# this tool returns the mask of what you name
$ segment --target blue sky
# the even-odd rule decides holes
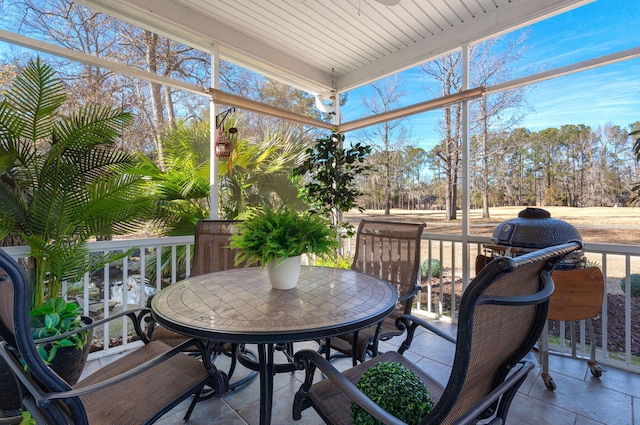
[[[625,61],[539,83],[527,91],[527,101],[531,108],[518,126],[535,131],[567,124],[585,124],[594,128],[610,123],[624,127],[640,119],[640,58]],[[548,70],[640,46],[640,0],[598,0],[582,7],[517,31],[514,36],[525,30],[529,32],[525,57],[517,66],[514,77],[526,75],[531,70]],[[413,135],[412,142],[427,150],[431,149],[440,139],[437,129],[437,121],[442,115],[440,111],[433,111],[406,119],[404,123]],[[408,70],[400,75],[405,82],[401,89],[410,93],[402,99],[403,106],[427,100],[425,88],[428,82],[420,71]],[[368,86],[349,92],[349,102],[342,110],[344,122],[363,117],[360,99],[369,92]]]
[[[527,51],[523,60],[514,65],[513,78],[567,65],[640,46],[640,0],[596,0],[595,2],[519,30],[504,37],[516,37],[524,31],[528,32]],[[565,124],[584,124],[594,128],[610,123],[625,127],[632,123],[640,120],[640,58],[626,61],[538,83],[527,91],[527,101],[531,108],[518,126],[537,131],[551,127],[559,127]],[[403,123],[411,134],[410,143],[429,150],[439,142],[438,121],[442,116],[442,111],[432,111],[404,119]],[[402,106],[419,103],[433,97],[425,91],[429,82],[419,69],[413,69],[400,74],[404,82],[401,90],[408,93],[402,100]],[[366,86],[349,93],[349,102],[342,108],[343,122],[360,118],[366,114],[360,99],[372,90]],[[0,42],[0,52],[9,48],[7,44]],[[357,131],[352,136],[357,139]]]

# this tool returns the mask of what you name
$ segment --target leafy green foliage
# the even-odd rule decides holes
[[[422,383],[417,375],[399,362],[379,362],[364,373],[357,384],[358,388],[373,401],[388,412],[410,425],[418,424],[434,407],[434,403],[428,390]],[[383,425],[357,404],[352,402],[351,415],[354,425]]]
[[[640,297],[640,274],[631,274],[630,276],[631,290],[631,296],[634,297]],[[622,291],[626,292],[626,278],[621,278],[620,283]]]
[[[159,233],[168,236],[194,235],[198,219],[209,219],[210,163],[209,153],[210,137],[210,123],[191,120],[179,122],[176,128],[168,132],[163,139],[165,166],[163,170],[148,159],[141,156],[142,165],[141,172],[149,178],[156,200],[153,222]],[[235,219],[243,216],[248,209],[262,205],[274,205],[285,204],[302,211],[309,208],[297,196],[298,190],[289,177],[291,171],[302,159],[301,143],[293,136],[285,136],[273,132],[259,143],[251,143],[245,139],[238,138],[231,159],[220,158],[218,170],[220,187],[220,212],[222,218]],[[147,262],[147,278],[155,282],[158,269],[164,275],[170,273],[172,265],[172,252],[163,249],[161,256],[161,267],[156,267],[157,256],[152,256]],[[182,247],[177,247],[178,274],[186,272],[186,250]],[[227,118],[226,128],[239,126],[238,117],[234,113]],[[231,161],[231,174],[229,170],[229,161]],[[245,133],[240,126],[240,134]]]
[[[22,421],[21,419],[20,425],[37,425],[36,421],[32,417],[29,411],[21,411]]]
[[[231,236],[230,247],[241,249],[236,258],[236,262],[260,263],[264,266],[269,262],[275,260],[280,262],[289,257],[310,253],[321,255],[332,254],[340,245],[335,230],[330,227],[326,219],[318,215],[306,213],[299,214],[289,207],[282,207],[276,210],[268,208],[258,209],[251,212],[243,222],[239,223],[237,233]]]
[[[58,335],[77,329],[81,326],[81,308],[74,302],[69,303],[60,298],[49,298],[45,304],[30,311],[31,320],[30,325],[33,338],[37,339],[50,337]],[[74,347],[81,350],[87,342],[88,332],[81,332],[76,334],[59,339],[46,344],[37,344],[36,348],[45,362],[49,363],[54,359],[59,348],[68,347]]]
[[[316,258],[313,265],[317,266],[344,269],[350,269],[353,262],[353,257],[346,255],[337,255],[333,257],[320,257]]]
[[[435,258],[430,260],[425,260],[422,265],[421,269],[422,277],[425,278],[429,276],[429,266],[431,269],[431,276],[436,277],[440,275],[441,271],[441,262]]]
[[[83,274],[127,254],[116,253],[99,256],[89,254],[85,243],[93,236],[100,237],[127,233],[139,229],[151,212],[152,205],[148,193],[148,184],[143,174],[134,171],[138,164],[137,157],[118,148],[115,143],[132,119],[131,114],[112,108],[86,105],[64,116],[61,111],[66,98],[63,84],[52,68],[38,59],[29,63],[15,80],[0,103],[0,226],[0,239],[10,234],[18,237],[30,246],[33,265],[31,300],[32,309],[43,304],[46,284],[50,298],[60,297],[61,283],[65,280],[76,282]]]
[[[343,148],[344,136],[336,131],[324,138],[316,139],[315,146],[307,149],[307,158],[305,162],[294,169],[293,174],[298,177],[307,177],[302,184],[302,196],[312,209],[332,218],[332,225],[337,229],[341,229],[340,213],[356,208],[363,212],[364,208],[357,205],[357,197],[361,194],[356,183],[356,177],[367,172],[371,167],[364,164],[364,160],[371,152],[371,147],[357,143],[349,149]],[[347,231],[347,236],[352,236],[355,232],[352,225],[343,226]]]
[[[245,139],[238,139],[235,152],[230,159],[221,159],[220,166],[220,209],[226,219],[235,219],[243,217],[249,210],[265,205],[270,208],[275,209],[282,205],[301,211],[310,208],[298,196],[298,187],[292,182],[290,177],[292,172],[298,164],[302,163],[304,152],[302,148],[302,140],[293,136],[273,132],[269,134],[259,143],[253,143]],[[232,173],[227,172],[228,160],[232,161]]]

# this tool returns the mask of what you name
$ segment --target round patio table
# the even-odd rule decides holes
[[[303,266],[296,288],[289,290],[272,290],[265,270],[256,267],[228,270],[192,277],[165,288],[152,298],[152,309],[154,318],[165,327],[183,334],[212,341],[242,344],[257,344],[260,382],[260,424],[270,424],[273,392],[273,377],[274,373],[273,350],[275,345],[326,338],[357,331],[379,322],[392,313],[396,306],[398,292],[390,283],[377,277],[350,270]]]

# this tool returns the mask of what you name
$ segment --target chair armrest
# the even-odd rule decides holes
[[[100,390],[124,381],[148,370],[162,363],[175,355],[184,355],[183,350],[192,345],[196,345],[200,348],[202,353],[206,352],[204,345],[201,341],[194,339],[190,339],[158,356],[122,373],[95,384],[80,388],[64,391],[52,393],[42,391],[39,387],[24,370],[16,358],[9,353],[6,342],[0,342],[0,354],[9,364],[12,370],[33,396],[38,406],[45,407],[52,400],[78,396]],[[208,370],[210,376],[218,380],[220,372],[212,365],[213,370]],[[203,362],[203,368],[207,368]]]
[[[435,334],[452,343],[456,343],[456,338],[453,336],[424,320],[416,316],[410,314],[406,314],[397,318],[396,321],[404,322],[405,326],[413,333],[418,326],[420,326]]]
[[[422,327],[429,331],[454,344],[456,343],[456,338],[418,317],[409,314],[405,314],[396,319],[395,324],[398,329],[407,329],[407,335],[397,351],[402,354],[408,349],[409,349],[414,337],[415,332],[418,327]]]
[[[43,395],[45,394],[26,371],[17,358],[9,352],[11,351],[9,344],[5,341],[0,341],[0,356],[7,364],[13,373],[30,394],[35,395]]]
[[[421,286],[419,285],[414,285],[413,289],[408,293],[402,296],[400,296],[398,297],[398,301],[405,301],[409,299],[411,299],[416,296],[419,291],[421,290]]]
[[[150,308],[140,307],[120,312],[106,318],[95,321],[89,325],[82,323],[79,328],[54,336],[42,338],[34,340],[34,343],[39,344],[50,342],[70,336],[75,334],[80,333],[104,324],[121,317],[126,316],[130,318],[139,337],[143,339],[145,343],[148,342],[145,335],[140,326],[140,319],[151,312]]]
[[[53,399],[73,397],[93,392],[114,385],[146,371],[156,366],[177,355],[184,355],[183,351],[188,347],[195,344],[203,348],[200,341],[195,339],[190,339],[156,357],[141,364],[125,372],[107,379],[98,383],[69,391],[54,393],[49,393],[37,400],[39,405]],[[204,363],[202,368],[205,368]]]
[[[317,368],[321,370],[325,376],[351,400],[355,402],[377,419],[388,425],[406,425],[405,423],[383,409],[374,402],[357,388],[356,385],[343,376],[336,368],[320,354],[314,350],[307,349],[296,352],[294,358],[294,362],[299,370],[307,369],[307,378],[301,389],[308,390],[311,386],[315,369]]]

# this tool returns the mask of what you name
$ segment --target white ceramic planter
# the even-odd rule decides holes
[[[272,261],[267,264],[267,273],[273,289],[286,290],[296,288],[301,267],[301,256],[296,256],[294,257],[289,257],[279,264],[277,260]]]

